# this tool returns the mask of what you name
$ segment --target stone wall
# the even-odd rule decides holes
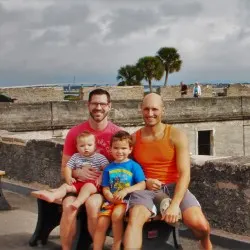
[[[51,186],[49,187],[56,187],[60,184],[61,178],[60,170],[62,153],[63,146],[63,142],[57,142],[50,140],[43,140],[39,141],[35,140],[21,140],[21,139],[5,137],[1,139],[0,146],[0,162],[5,163],[1,165],[1,170],[5,170],[9,178],[29,184],[34,183],[38,183]]]
[[[193,154],[198,154],[198,135],[199,131],[208,130],[212,131],[211,145],[212,155],[223,156],[229,156],[250,155],[250,97],[228,97],[226,98],[188,98],[164,101],[165,113],[163,117],[163,122],[173,124],[185,131],[188,136],[190,144],[190,152]],[[53,102],[30,104],[0,103],[0,129],[14,132],[68,129],[74,125],[88,119],[88,110],[85,102],[81,101],[75,102]],[[140,109],[140,101],[114,101],[112,105],[112,109],[110,113],[110,119],[119,125],[126,128],[130,127],[137,128],[143,125]]]
[[[59,101],[63,101],[64,99],[64,92],[63,87],[27,87],[11,88],[3,87],[5,88],[0,88],[0,93],[4,94],[12,98],[12,99],[16,98],[15,102],[18,103],[35,103],[40,102]]]
[[[107,87],[101,87],[101,88],[106,90],[110,93],[111,99],[112,100],[142,100],[142,99],[144,96],[144,87],[142,86],[112,86]],[[93,90],[97,88],[94,87],[85,87],[80,89],[80,99],[85,101],[88,100],[89,93]]]
[[[181,86],[164,86],[166,87],[161,87],[158,89],[158,93],[162,96],[163,100],[174,99],[181,98],[180,87]],[[200,85],[201,89],[201,97],[212,97],[213,95],[213,87],[210,85]],[[186,97],[193,98],[193,89],[194,85],[187,85],[188,89],[187,91],[187,95],[184,96]]]
[[[85,102],[81,101],[70,102],[64,101],[62,102],[50,102],[30,104],[4,103],[0,103],[0,129],[11,131],[35,131],[68,128],[88,118],[88,110]],[[165,113],[163,117],[163,122],[174,123],[184,123],[207,122],[219,121],[242,120],[249,121],[250,113],[250,97],[227,97],[219,98],[188,98],[172,100],[168,100],[164,102],[165,109]],[[137,100],[127,100],[122,101],[112,101],[112,109],[109,117],[118,124],[125,126],[140,126],[143,122],[141,115],[140,108],[141,101]]]
[[[208,161],[201,165],[193,165],[192,169],[190,190],[196,195],[204,211],[207,216],[212,227],[224,230],[233,233],[250,236],[250,157],[230,157],[228,158]]]
[[[225,88],[218,88],[214,87],[211,85],[200,85],[201,87],[201,93],[202,93],[201,97],[205,97],[222,96],[235,97],[246,96],[250,96],[250,84],[243,84],[237,83],[239,84],[230,84],[228,88],[224,87]],[[160,87],[157,92],[161,95],[164,100],[172,99],[181,98],[180,90],[180,86],[176,86],[172,86]],[[192,83],[191,85],[187,85],[188,87],[187,95],[184,96],[186,97],[193,98],[193,89],[194,85]]]
[[[250,84],[231,84],[227,90],[227,96],[250,96]]]
[[[197,197],[213,228],[222,229],[234,233],[250,236],[250,157],[240,157],[236,158],[231,157],[218,160],[210,160],[200,164],[193,162],[191,170],[191,182],[190,189]],[[2,137],[0,144],[0,162],[4,162],[1,169],[6,171],[7,177],[11,179],[23,182],[27,184],[40,184],[47,185],[53,188],[61,184],[61,176],[60,171],[61,155],[63,147],[63,141],[55,139],[51,140],[23,140],[13,137]]]
[[[210,130],[212,134],[211,143],[211,149],[212,155],[217,156],[233,156],[250,155],[250,126],[246,126],[246,121],[242,120],[235,120],[231,121],[210,122],[190,123],[183,123],[173,124],[183,130],[187,135],[189,140],[189,144],[190,152],[195,155],[198,155],[198,135],[199,131]],[[242,140],[245,136],[245,141]]]

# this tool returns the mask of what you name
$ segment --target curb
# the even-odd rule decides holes
[[[238,235],[226,232],[221,230],[213,229],[211,231],[211,238],[212,244],[220,246],[224,248],[235,250],[243,250],[250,249],[250,237]],[[195,239],[190,229],[186,229],[188,230],[181,230],[179,231],[179,235],[182,237],[191,239]]]
[[[27,196],[29,196],[31,192],[36,190],[36,189],[23,186],[22,186],[15,184],[7,182],[4,182],[4,180],[2,180],[2,189],[3,189],[13,192]]]

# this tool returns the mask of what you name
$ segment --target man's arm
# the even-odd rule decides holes
[[[142,181],[138,183],[129,187],[127,187],[120,191],[114,194],[114,199],[117,200],[122,200],[129,194],[135,191],[142,190],[144,190],[146,188],[146,184],[145,181]]]
[[[201,96],[201,88],[202,87],[198,86],[198,95]]]
[[[162,220],[164,220],[168,223],[174,223],[178,221],[179,207],[182,200],[188,187],[190,180],[190,160],[188,142],[187,136],[181,131],[179,129],[172,127],[171,132],[170,138],[176,149],[176,163],[179,174],[179,178],[176,184],[174,195],[170,205],[165,214],[165,215],[162,216]]]
[[[176,149],[176,163],[179,174],[179,178],[176,184],[174,195],[174,196],[171,202],[176,204],[179,206],[184,196],[189,184],[190,180],[190,159],[188,141],[186,134],[179,130],[179,129],[172,127],[171,132],[171,139]]]
[[[64,179],[65,175],[64,174],[67,163],[71,157],[71,156],[65,154],[64,153],[62,157],[61,170],[61,175]]]

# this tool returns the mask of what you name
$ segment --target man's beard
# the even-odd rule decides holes
[[[95,112],[95,110],[93,110],[93,111],[89,113],[93,120],[98,123],[102,122],[107,116],[108,114],[108,112],[106,113],[101,112],[103,115],[102,119],[96,118],[94,114]]]

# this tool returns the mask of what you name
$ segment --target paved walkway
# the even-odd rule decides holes
[[[0,250],[25,250],[30,249],[57,250],[61,249],[60,245],[58,228],[55,229],[50,236],[48,244],[45,246],[40,246],[32,248],[27,244],[34,230],[36,225],[37,215],[37,210],[36,201],[33,197],[27,196],[22,195],[5,190],[4,195],[14,209],[7,211],[0,211]],[[198,245],[196,241],[185,239],[187,238],[181,238],[181,242],[183,246],[184,250],[193,250],[198,249]],[[105,246],[105,250],[111,250],[112,238],[108,238]],[[227,249],[215,245],[214,250],[220,250]]]

